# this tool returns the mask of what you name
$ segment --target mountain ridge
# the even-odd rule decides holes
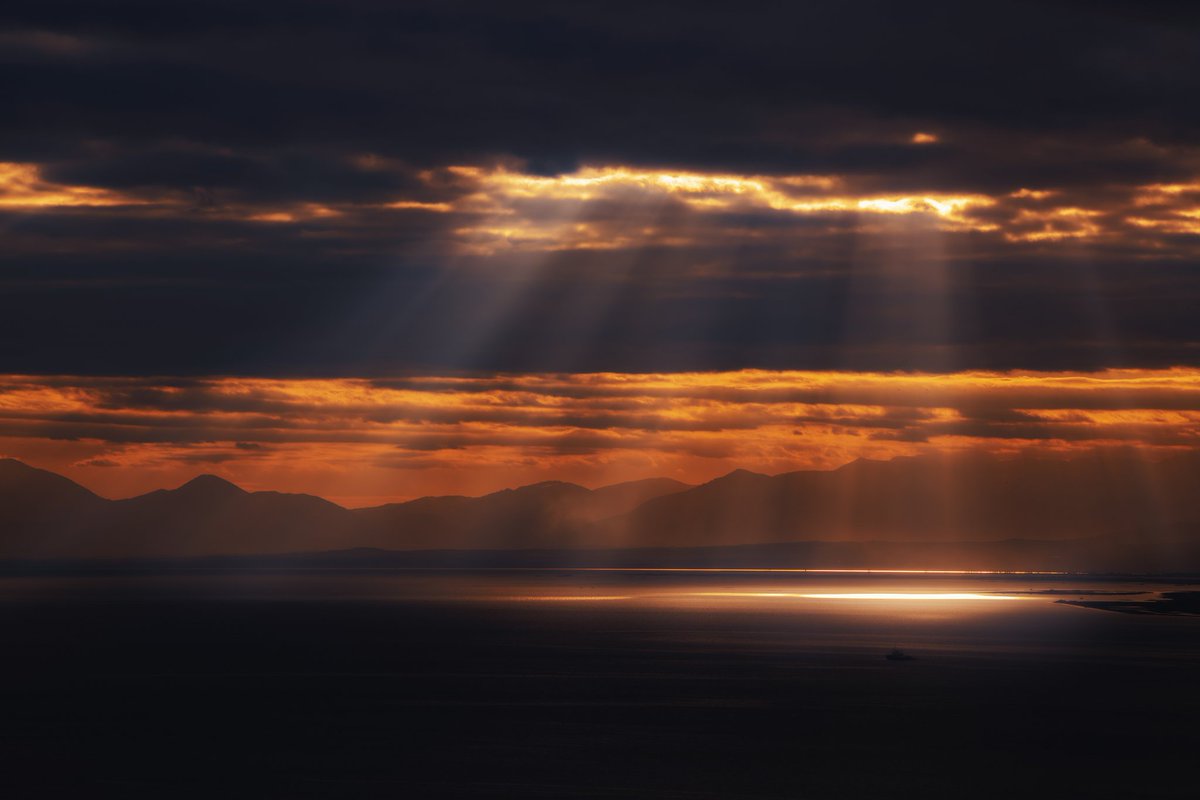
[[[1200,460],[1186,453],[1148,465],[1129,452],[1075,459],[923,456],[885,461],[859,460],[828,471],[802,470],[769,475],[738,469],[693,487],[667,478],[632,481],[591,489],[563,481],[544,481],[475,497],[433,496],[367,508],[348,509],[313,495],[245,490],[216,475],[200,475],[179,486],[119,500],[106,500],[64,477],[11,460],[0,460],[0,557],[183,557],[323,551],[365,547],[391,551],[440,550],[480,551],[727,547],[776,543],[940,542],[944,549],[956,543],[1018,539],[1054,541],[1118,536],[1148,551],[1162,542],[1200,539],[1200,513],[1192,499],[1200,493]]]

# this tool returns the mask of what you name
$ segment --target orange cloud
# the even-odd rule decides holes
[[[583,168],[573,173],[555,176],[531,175],[503,168],[452,167],[450,172],[473,183],[476,190],[460,199],[455,207],[480,217],[455,231],[473,252],[486,254],[507,249],[559,250],[564,249],[610,249],[646,244],[694,244],[693,231],[674,231],[657,226],[633,225],[622,219],[614,225],[588,222],[589,210],[614,206],[637,208],[672,203],[706,216],[758,214],[815,215],[921,215],[947,228],[991,230],[990,222],[969,219],[970,211],[991,206],[995,201],[984,194],[912,193],[853,193],[844,177],[829,175],[771,176],[697,173],[611,166]]]
[[[1117,242],[1157,250],[1182,246],[1176,237],[1200,233],[1200,182],[1092,187],[1087,193],[1073,193],[1057,187],[1027,187],[994,195],[983,191],[880,191],[852,176],[827,174],[769,175],[698,172],[600,164],[553,176],[534,175],[504,166],[454,166],[412,174],[426,197],[401,196],[373,202],[319,202],[304,197],[260,203],[236,195],[217,200],[206,195],[199,201],[190,191],[120,192],[98,187],[66,185],[45,180],[37,163],[0,163],[0,209],[107,208],[108,212],[273,224],[317,224],[363,231],[394,224],[397,215],[436,215],[444,220],[451,246],[461,253],[488,256],[511,252],[544,252],[717,245],[805,235],[805,226],[757,226],[747,220],[804,221],[817,234],[847,225],[869,234],[890,219],[904,218],[950,233],[994,236],[999,245],[1049,247],[1094,241]],[[912,141],[920,145],[936,142],[934,134],[917,133]],[[404,169],[400,165],[372,162],[372,169]]]
[[[765,175],[692,172],[611,166],[586,166],[574,172],[552,176],[532,175],[502,167],[454,167],[421,175],[430,186],[454,180],[462,194],[437,209],[458,212],[467,222],[452,229],[459,246],[467,252],[485,256],[514,251],[555,251],[687,246],[756,239],[768,234],[744,224],[748,217],[776,216],[833,220],[850,218],[858,231],[871,232],[874,222],[891,217],[908,217],[945,231],[995,235],[1012,244],[1050,245],[1074,241],[1118,241],[1158,248],[1164,243],[1148,237],[1198,233],[1200,222],[1200,183],[1108,187],[1076,196],[1055,187],[1026,187],[1000,195],[981,192],[877,192],[841,175]],[[646,211],[667,207],[689,212],[688,218]],[[911,141],[921,145],[938,141],[935,135],[919,133]],[[392,208],[418,207],[423,204],[399,201]]]
[[[0,162],[0,208],[37,208],[83,206],[114,206],[138,204],[143,201],[119,193],[95,187],[63,185],[43,180],[37,165],[25,163]]]
[[[831,468],[859,457],[885,458],[934,450],[980,449],[995,452],[1134,446],[1162,452],[1200,447],[1200,369],[1116,370],[1098,373],[968,372],[943,375],[775,371],[639,374],[541,374],[320,380],[91,378],[11,376],[0,378],[0,451],[63,471],[112,495],[131,494],[215,470],[249,487],[311,491],[356,506],[432,493],[479,493],[535,480],[566,479],[591,484],[655,475],[700,482],[737,466],[773,473],[799,468]]]

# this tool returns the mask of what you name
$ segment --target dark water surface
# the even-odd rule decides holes
[[[1197,797],[1200,711],[1200,618],[1133,616],[1058,604],[1061,598],[1146,597],[1185,585],[1064,576],[512,571],[508,572],[312,573],[0,578],[0,786],[5,797],[279,797],[516,798]],[[897,646],[917,658],[897,663],[882,657]]]

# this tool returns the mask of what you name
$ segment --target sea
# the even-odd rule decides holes
[[[708,570],[162,570],[7,574],[0,578],[0,786],[8,797],[306,797],[521,798],[1196,797],[1194,765],[1200,715],[1200,615],[1173,612],[1163,595],[1200,590],[1189,577],[888,571]]]

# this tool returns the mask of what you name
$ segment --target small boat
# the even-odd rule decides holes
[[[885,659],[892,661],[906,661],[915,660],[915,657],[906,653],[900,649],[896,648],[886,655]]]

